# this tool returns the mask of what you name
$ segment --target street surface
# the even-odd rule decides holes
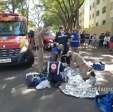
[[[32,89],[27,89],[26,85],[25,84],[25,74],[29,72],[36,71],[37,71],[36,64],[31,67],[32,68],[22,67],[4,67],[0,68],[0,112],[98,112],[98,111],[95,104],[95,100],[87,99],[74,98],[74,97],[67,96],[62,93],[58,90],[54,89],[47,89],[39,91]],[[113,53],[112,55],[108,53],[107,52],[106,50],[102,51],[103,50],[95,50],[87,49],[87,51],[85,50],[83,50],[80,52],[84,57],[87,61],[91,61],[91,62],[98,59],[98,58],[103,61],[107,64],[105,72],[101,72],[97,77],[98,77],[98,83],[103,86],[108,87],[113,87]]]

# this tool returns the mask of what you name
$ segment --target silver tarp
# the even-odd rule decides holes
[[[98,96],[98,92],[94,86],[96,82],[96,78],[92,77],[89,77],[91,78],[85,81],[82,79],[80,71],[78,69],[76,70],[72,70],[71,68],[67,68],[65,71],[65,74],[67,74],[68,80],[68,82],[64,84],[63,83],[60,87],[60,89],[64,94],[69,95],[76,97],[85,98],[94,98],[97,94]]]

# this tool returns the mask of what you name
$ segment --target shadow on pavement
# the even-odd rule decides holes
[[[12,70],[14,71],[23,70],[30,68],[30,66],[22,65],[6,65],[2,66],[1,64],[0,68],[0,72],[3,71],[7,71],[5,70],[9,71],[13,71]]]

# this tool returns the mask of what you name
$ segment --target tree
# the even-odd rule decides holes
[[[43,7],[40,1],[38,1],[38,3],[34,0],[32,0],[33,7],[30,9],[34,11],[30,11],[31,15],[32,13],[32,17],[31,17],[33,21],[36,25],[38,27],[40,27],[42,23],[42,15]]]
[[[57,24],[61,23],[61,22],[58,17],[55,13],[47,12],[49,13],[47,13],[42,16],[42,20],[43,20],[45,26],[51,26],[56,25],[57,27]]]
[[[34,27],[35,26],[32,20],[29,20],[28,23],[29,28],[30,27]]]
[[[12,9],[12,11],[14,14],[16,10],[19,11],[17,10],[21,11],[19,10],[23,11],[23,10],[26,5],[26,0],[8,0],[7,2],[7,6],[11,11]],[[11,6],[11,10],[10,7],[9,6]]]
[[[43,4],[44,5],[46,10],[44,15],[48,13],[53,13],[55,18],[55,16],[57,16],[57,20],[60,21],[61,21],[61,22],[65,27],[67,31],[68,29],[68,31],[73,29],[74,28],[79,27],[79,9],[83,4],[85,0],[53,0],[55,1],[49,0],[42,0]],[[48,21],[47,18],[46,21]]]
[[[0,11],[2,11],[6,9],[6,2],[0,1]]]
[[[2,1],[0,2],[0,6],[1,12],[2,10],[5,11],[3,10],[13,11],[11,12],[15,13],[15,11],[19,12],[24,15],[26,15],[27,10],[26,3],[27,5],[26,0],[9,0],[5,1],[4,2]]]

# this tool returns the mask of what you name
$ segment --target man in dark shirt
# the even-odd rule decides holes
[[[67,46],[68,40],[68,35],[65,31],[63,26],[60,26],[59,28],[59,32],[56,33],[56,37],[55,41],[58,43],[63,45],[64,46],[64,50],[63,53],[66,54],[68,50],[68,44]]]
[[[32,49],[35,49],[35,45],[34,36],[34,31],[32,30],[30,30],[28,34],[28,36],[30,40],[30,44]]]
[[[80,36],[80,41],[81,47],[84,47],[85,39],[85,32],[84,30]]]
[[[103,44],[105,36],[104,33],[101,33],[100,37],[99,38],[99,47],[102,48],[103,48]]]

